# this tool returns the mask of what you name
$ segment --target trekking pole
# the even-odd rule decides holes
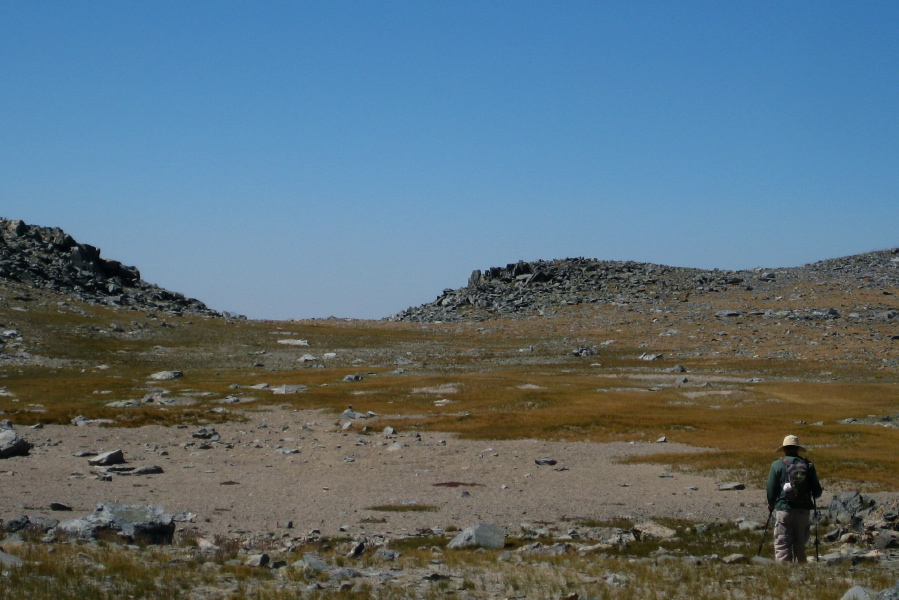
[[[813,496],[814,515],[815,523],[815,554],[816,562],[820,561],[819,560],[819,527],[818,523],[819,521],[816,500]]]
[[[769,525],[770,524],[771,516],[773,512],[773,508],[771,508],[768,515],[763,533],[763,536],[758,549],[757,556],[760,556],[762,550]]]

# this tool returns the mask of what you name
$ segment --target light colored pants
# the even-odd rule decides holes
[[[774,547],[776,560],[784,562],[798,562],[803,563],[807,561],[805,549],[810,535],[810,511],[806,509],[794,509],[787,511],[776,511],[776,523],[774,531]]]

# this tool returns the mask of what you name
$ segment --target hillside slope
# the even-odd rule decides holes
[[[706,298],[712,295],[747,292],[781,294],[796,287],[832,285],[844,289],[858,288],[887,290],[899,287],[899,248],[827,260],[800,267],[735,271],[695,269],[626,261],[604,261],[581,258],[516,263],[473,272],[466,286],[456,289],[447,289],[433,302],[411,308],[392,316],[391,320],[423,322],[477,320],[501,316],[512,317],[540,314],[566,306],[583,304],[648,303],[661,304]]]
[[[36,289],[46,289],[94,305],[110,305],[174,315],[186,314],[210,316],[222,316],[198,300],[186,297],[182,294],[166,290],[142,280],[138,269],[115,260],[102,258],[100,249],[90,245],[79,243],[58,227],[44,227],[29,225],[20,220],[0,219],[0,280],[19,282]]]

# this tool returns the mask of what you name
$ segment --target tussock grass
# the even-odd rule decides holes
[[[358,559],[348,559],[343,550],[348,540],[324,540],[287,549],[254,545],[247,552],[265,551],[290,565],[312,550],[330,564],[367,572],[389,572],[393,577],[356,578],[344,586],[326,574],[313,575],[288,567],[276,571],[245,566],[239,540],[215,539],[223,552],[210,556],[197,553],[193,537],[182,531],[178,547],[144,547],[70,541],[51,545],[26,542],[6,549],[25,560],[25,566],[5,570],[0,576],[4,597],[26,597],[36,600],[74,597],[103,600],[114,598],[276,598],[371,598],[390,599],[446,597],[449,593],[486,597],[557,598],[573,594],[598,598],[694,598],[736,600],[745,598],[823,600],[836,597],[855,584],[879,590],[891,586],[896,573],[887,568],[864,565],[806,566],[723,564],[707,558],[697,564],[684,562],[677,557],[736,554],[754,555],[760,533],[739,531],[734,525],[720,524],[697,534],[691,522],[659,519],[659,523],[678,530],[677,537],[662,542],[642,541],[583,557],[572,551],[559,555],[514,552],[532,540],[509,539],[505,550],[447,550],[448,536],[435,535],[391,540],[390,547],[402,554],[395,563],[380,562],[371,549]],[[424,576],[439,572],[444,578],[431,581]]]

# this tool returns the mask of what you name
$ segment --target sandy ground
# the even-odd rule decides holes
[[[369,434],[342,432],[334,417],[317,412],[274,409],[248,415],[252,421],[215,426],[222,439],[200,450],[203,440],[191,438],[198,428],[150,427],[127,429],[86,426],[47,426],[39,430],[18,427],[18,433],[37,446],[29,456],[0,460],[0,518],[8,520],[24,514],[64,519],[87,515],[102,501],[162,505],[170,514],[187,509],[196,515],[193,525],[206,535],[275,533],[302,535],[316,528],[324,535],[337,535],[342,527],[350,535],[405,535],[424,528],[465,527],[480,521],[501,524],[511,533],[519,532],[521,523],[552,523],[564,532],[567,518],[605,519],[626,516],[637,519],[666,516],[702,521],[744,518],[765,520],[764,492],[751,484],[743,491],[716,491],[716,480],[650,464],[620,465],[621,458],[664,452],[689,452],[697,449],[674,443],[568,443],[527,440],[492,442],[460,440],[448,434],[399,429],[395,436],[386,436],[376,418],[356,422],[373,428]],[[104,451],[122,449],[129,466],[160,465],[165,473],[146,476],[113,476],[112,481],[97,480],[87,458],[72,456],[79,451]],[[384,512],[370,507],[408,503],[435,506],[433,512]],[[48,507],[53,501],[70,505],[74,512],[51,512]],[[555,458],[556,466],[537,466],[535,458]],[[299,449],[297,454],[279,454],[278,449]],[[435,485],[450,482],[470,484],[456,487]],[[292,533],[280,527],[292,520]]]

